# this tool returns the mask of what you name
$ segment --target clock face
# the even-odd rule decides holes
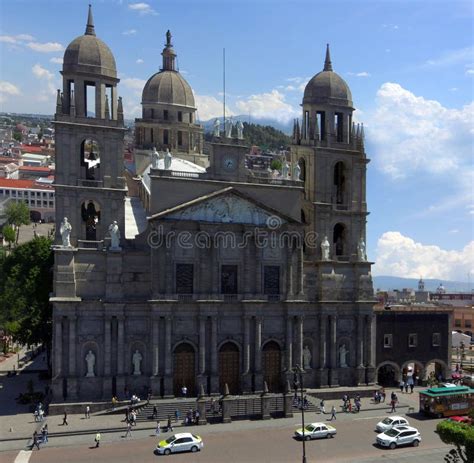
[[[225,157],[223,161],[223,166],[225,170],[230,171],[234,170],[236,167],[236,160],[232,157]]]

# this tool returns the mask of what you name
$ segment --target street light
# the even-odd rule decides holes
[[[302,374],[304,373],[304,369],[303,369],[297,364],[293,369],[293,385],[295,390],[295,394],[297,393],[298,385],[300,385],[301,389],[301,400],[300,407],[301,405],[302,427],[302,436],[303,452],[302,463],[306,463],[306,459],[305,444],[306,440],[305,437],[305,432],[304,409],[304,399],[303,378]]]

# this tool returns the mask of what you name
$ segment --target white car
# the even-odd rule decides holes
[[[380,433],[388,430],[393,428],[395,426],[409,426],[409,424],[408,420],[400,416],[390,416],[379,422],[376,426],[376,431]]]
[[[333,426],[322,423],[313,423],[308,425],[304,429],[304,436],[305,440],[320,438],[328,438],[336,436],[336,430]],[[295,437],[302,439],[303,437],[303,428],[300,428],[295,431]]]
[[[160,454],[168,455],[172,453],[183,452],[189,451],[194,452],[200,451],[204,445],[201,437],[190,433],[178,433],[171,436],[168,439],[160,441],[156,448],[155,453]]]
[[[376,439],[376,443],[381,446],[386,447],[393,449],[399,446],[408,445],[412,445],[415,447],[417,447],[421,441],[421,435],[417,429],[409,426],[399,426],[391,429],[383,433],[377,435]]]

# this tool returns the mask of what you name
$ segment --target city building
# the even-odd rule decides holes
[[[438,377],[451,378],[451,327],[453,315],[453,309],[449,307],[440,307],[432,305],[375,305],[374,310],[376,321],[376,342],[375,346],[377,363],[377,382],[382,385],[389,386],[398,385],[401,380],[406,381],[408,376],[412,376],[418,385],[432,372]]]
[[[229,130],[214,132],[207,169],[182,155],[200,153],[201,128],[195,124],[193,92],[177,72],[170,32],[166,34],[162,71],[149,79],[143,91],[143,117],[137,121],[136,150],[150,152],[154,145],[157,149],[145,170],[125,181],[123,170],[124,117],[115,60],[109,47],[97,37],[90,8],[85,33],[71,42],[65,51],[62,71],[63,87],[58,93],[54,124],[56,139],[56,228],[53,309],[53,394],[55,401],[108,398],[125,392],[172,397],[185,385],[192,397],[202,388],[209,394],[221,394],[227,387],[232,394],[264,391],[281,392],[292,379],[295,365],[303,367],[305,387],[350,386],[375,383],[375,321],[372,308],[374,301],[370,267],[365,251],[367,206],[365,199],[366,158],[362,127],[352,127],[353,102],[348,85],[333,71],[328,48],[323,70],[308,83],[303,101],[303,131],[296,130],[291,152],[292,166],[286,166],[278,177],[258,177],[244,165],[249,148]],[[94,92],[95,108],[87,108],[87,92]]]

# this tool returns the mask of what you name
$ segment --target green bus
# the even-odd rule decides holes
[[[474,389],[467,386],[450,386],[434,387],[419,392],[420,408],[420,412],[429,415],[435,416],[440,418],[445,417],[468,414],[474,407]]]

